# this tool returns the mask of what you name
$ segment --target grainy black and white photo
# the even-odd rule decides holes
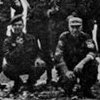
[[[0,0],[0,100],[100,100],[100,0]]]

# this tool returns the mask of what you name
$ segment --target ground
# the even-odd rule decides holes
[[[8,80],[2,72],[0,76],[0,81],[1,83],[6,85],[7,89],[1,90],[0,91],[0,100],[71,100],[70,98],[66,97],[63,96],[63,91],[59,91],[54,89],[53,87],[49,87],[49,90],[51,91],[45,90],[47,91],[37,92],[33,93],[35,94],[30,93],[32,94],[28,93],[30,92],[24,91],[15,96],[11,95],[8,96],[7,93],[12,86],[13,86],[14,82],[9,80],[9,78]],[[80,100],[100,100],[100,83],[99,82],[95,84],[97,85],[94,85],[93,89],[93,93],[97,96],[97,99],[77,99]],[[36,86],[40,86],[39,84],[43,83],[44,85],[46,81],[45,82],[46,78],[46,72],[45,72],[40,79],[39,81],[38,79]],[[56,82],[57,78],[56,71],[57,70],[53,69],[53,80],[55,80]],[[22,81],[26,81],[28,77],[27,75],[25,75],[23,76],[20,77],[24,80]],[[38,87],[41,91],[43,88],[39,87]],[[42,86],[42,87],[46,87],[44,86],[46,85]],[[50,95],[47,95],[48,94]]]

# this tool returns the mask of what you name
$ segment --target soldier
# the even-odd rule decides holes
[[[11,93],[15,93],[18,92],[19,89],[22,84],[23,86],[23,83],[19,76],[24,74],[28,74],[29,76],[27,83],[27,86],[30,92],[34,91],[33,90],[33,86],[40,77],[40,75],[42,75],[45,70],[45,65],[44,61],[40,59],[39,55],[41,55],[41,53],[38,47],[37,41],[36,40],[34,36],[28,34],[24,34],[22,31],[24,26],[23,25],[22,15],[18,15],[16,16],[12,19],[10,23],[12,26],[12,31],[11,36],[5,39],[3,47],[4,55],[5,58],[7,62],[8,63],[3,66],[3,71],[6,76],[12,80],[14,80],[15,83],[13,89],[12,87]]]
[[[52,57],[51,59],[50,50],[50,43],[49,34],[50,36],[48,29],[48,25],[49,19],[47,13],[48,8],[49,10],[49,4],[48,6],[47,0],[37,0],[33,2],[33,0],[29,0],[29,2],[31,9],[31,17],[29,17],[29,20],[27,22],[27,30],[29,33],[34,35],[37,39],[38,40],[40,40],[41,46],[43,53],[44,56],[43,59],[46,63],[47,65],[47,83],[50,83],[52,78],[51,71],[51,70],[53,66]]]
[[[22,13],[23,9],[20,1],[18,0],[0,0],[0,73],[2,71],[2,67],[3,57],[3,53],[2,49],[3,41],[6,36],[7,26],[11,17],[11,7],[15,9],[15,15],[20,14]]]
[[[59,39],[55,54],[56,70],[57,68],[58,74],[60,78],[58,82],[58,84],[62,86],[65,90],[69,97],[72,93],[72,90],[74,86],[76,83],[76,79],[79,78],[80,80],[79,85],[80,83],[81,89],[79,89],[83,92],[83,96],[88,97],[93,97],[90,91],[91,86],[96,82],[97,76],[97,68],[95,59],[96,55],[96,52],[95,45],[92,39],[86,33],[82,32],[82,19],[81,19],[77,17],[71,17],[68,22],[68,25],[69,31],[62,33]]]

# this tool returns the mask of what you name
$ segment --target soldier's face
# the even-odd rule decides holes
[[[79,34],[82,30],[82,25],[70,25],[69,28],[69,32],[70,30],[71,34],[75,36]]]
[[[15,34],[18,34],[22,32],[24,25],[23,27],[23,22],[21,21],[17,21],[19,22],[15,22],[12,26]]]

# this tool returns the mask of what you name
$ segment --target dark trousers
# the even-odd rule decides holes
[[[84,93],[85,92],[87,91],[96,83],[97,79],[97,72],[98,74],[97,67],[97,62],[95,61],[91,61],[87,63],[83,69],[82,73],[78,75],[81,75],[79,76],[80,80],[80,84]]]
[[[92,86],[96,83],[97,79],[97,62],[95,61],[90,61],[92,62],[88,62],[84,67],[81,73],[75,73],[76,77],[74,80],[71,80],[66,77],[67,76],[61,75],[60,77],[60,81],[59,79],[58,83],[63,89],[64,87],[65,92],[69,95],[71,95],[72,91],[73,88],[76,83],[77,85],[77,80],[75,79],[79,78],[80,80],[79,84],[81,85],[81,91],[82,89],[83,93],[87,93],[87,91],[89,91]]]
[[[10,79],[15,81],[15,83],[22,83],[22,80],[20,79],[20,75],[28,74],[29,76],[28,81],[27,79],[28,86],[29,84],[32,85],[33,83],[33,86],[36,82],[45,71],[45,66],[36,66],[29,64],[15,65],[7,64],[5,65],[4,65],[2,69],[3,69],[4,74]]]
[[[51,82],[52,76],[52,72],[53,64],[51,56],[50,47],[50,41],[48,29],[48,25],[44,24],[46,23],[40,23],[42,22],[38,23],[39,22],[36,23],[32,20],[31,19],[28,21],[27,28],[28,33],[32,34],[33,35],[38,39],[40,40],[42,50],[43,56],[42,54],[42,59],[46,62],[47,68],[46,67],[47,73],[47,82],[49,83],[50,80]]]

